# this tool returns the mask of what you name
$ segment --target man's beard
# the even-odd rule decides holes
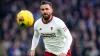
[[[50,15],[45,14],[41,16],[46,20],[48,20],[49,19],[51,15],[49,14]]]

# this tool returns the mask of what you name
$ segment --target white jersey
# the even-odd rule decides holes
[[[70,48],[72,41],[72,37],[69,31],[64,22],[60,19],[54,16],[50,19],[50,22],[44,23],[42,19],[43,18],[38,19],[35,23],[34,28],[34,37],[33,35],[31,50],[35,50],[36,47],[39,41],[40,35],[43,37],[44,45],[45,43],[45,49],[47,50],[44,50],[52,53],[56,55],[60,55],[58,54],[63,53],[67,54],[67,53]]]

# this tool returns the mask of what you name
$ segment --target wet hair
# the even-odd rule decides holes
[[[52,3],[47,1],[43,1],[42,0],[41,5],[43,5],[47,4],[51,6],[52,9]]]

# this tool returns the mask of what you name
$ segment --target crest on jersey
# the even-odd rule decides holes
[[[51,30],[53,30],[53,27],[51,27]]]

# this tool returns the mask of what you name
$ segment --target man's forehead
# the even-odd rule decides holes
[[[43,4],[45,5],[41,5],[40,8],[50,8],[52,7],[48,4]]]

